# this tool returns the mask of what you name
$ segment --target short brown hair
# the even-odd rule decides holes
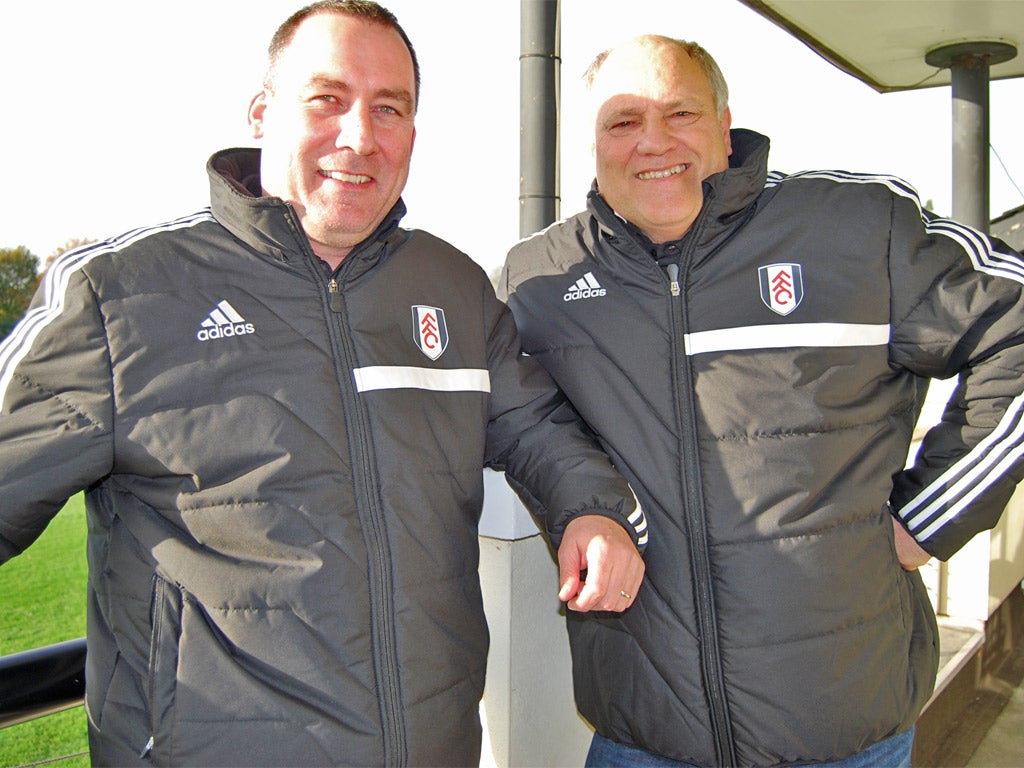
[[[409,51],[412,61],[415,80],[415,102],[418,107],[421,78],[418,60],[413,46],[408,36],[392,12],[372,0],[318,0],[294,12],[275,32],[268,48],[268,66],[264,84],[270,91],[275,67],[281,54],[291,44],[296,31],[303,21],[312,16],[324,13],[336,13],[361,18],[394,29],[400,36]]]

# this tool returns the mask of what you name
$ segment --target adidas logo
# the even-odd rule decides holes
[[[206,341],[255,333],[255,328],[253,324],[245,321],[243,317],[237,312],[227,300],[222,300],[202,323],[201,327],[196,336],[199,341]]]
[[[588,272],[573,285],[569,289],[567,293],[563,296],[563,301],[568,302],[584,299],[604,296],[607,292],[597,281],[592,272]]]

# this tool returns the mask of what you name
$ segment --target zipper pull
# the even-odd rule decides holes
[[[678,280],[679,276],[679,265],[674,263],[666,266],[666,271],[670,281],[670,295],[677,298],[681,292]]]
[[[150,737],[139,756],[142,760],[148,757],[154,745],[154,736],[150,736]]]
[[[329,303],[331,310],[335,312],[343,312],[343,303],[340,290],[340,286],[336,278],[332,277],[328,283]]]

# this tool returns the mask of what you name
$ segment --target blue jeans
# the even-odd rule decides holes
[[[585,764],[587,768],[695,768],[694,766],[611,741],[595,733]],[[816,764],[824,768],[910,768],[914,729],[905,732],[878,743],[859,753],[840,761]]]

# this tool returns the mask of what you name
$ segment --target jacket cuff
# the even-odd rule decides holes
[[[572,520],[585,515],[599,515],[613,520],[625,529],[630,536],[638,550],[643,554],[648,543],[648,528],[646,518],[640,506],[637,502],[628,516],[620,507],[612,509],[599,505],[582,509],[575,514],[567,521],[566,525]],[[553,541],[556,547],[559,544]]]

